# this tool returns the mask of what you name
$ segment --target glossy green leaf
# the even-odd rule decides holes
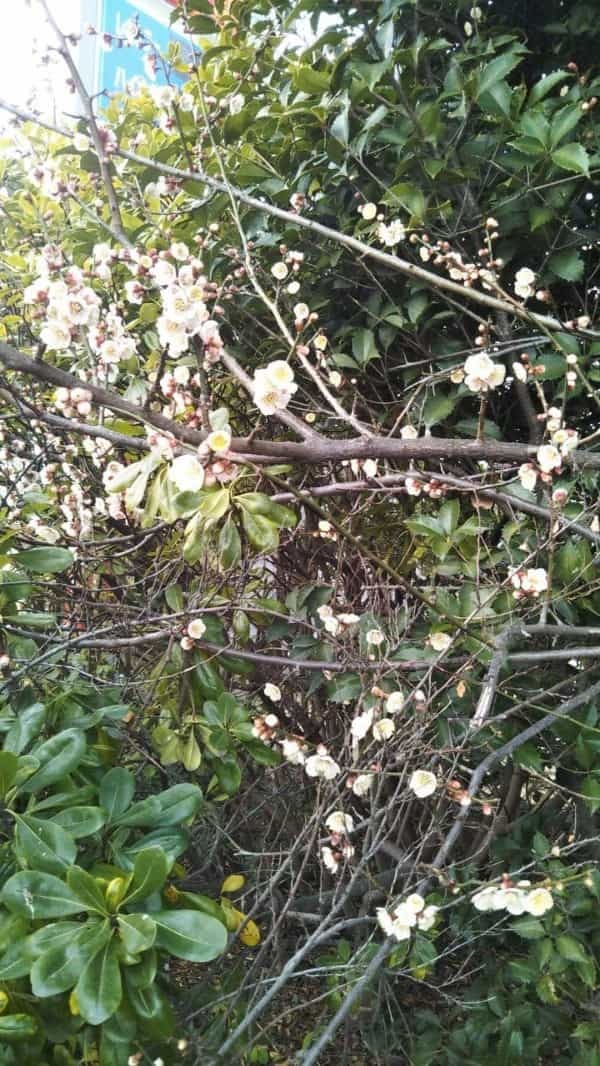
[[[156,925],[152,917],[146,914],[125,914],[119,916],[117,920],[120,937],[127,952],[132,955],[140,954],[153,946],[156,936]]]
[[[32,548],[19,552],[15,557],[16,561],[34,573],[53,574],[62,572],[70,568],[74,561],[74,557],[71,551],[63,548],[50,546],[41,546]]]
[[[170,867],[166,854],[158,847],[152,847],[141,851],[135,857],[132,879],[125,900],[128,905],[132,903],[142,901],[163,887]]]
[[[75,839],[86,837],[98,833],[105,823],[105,815],[101,807],[74,805],[52,815],[52,822],[66,830]]]
[[[83,1019],[93,1025],[99,1025],[112,1015],[119,1007],[122,997],[122,984],[118,956],[119,945],[117,940],[113,935],[108,943],[88,962],[80,976],[75,989],[81,1015]]]
[[[89,873],[80,867],[74,866],[67,872],[67,885],[73,892],[85,905],[87,910],[103,915],[107,915],[107,907],[104,894],[96,879]]]
[[[216,958],[224,952],[227,942],[227,932],[225,926],[215,918],[196,910],[157,911],[152,915],[157,927],[156,945],[179,958],[194,962],[204,962]]]
[[[107,821],[111,822],[120,816],[130,807],[135,791],[135,777],[130,771],[122,767],[115,767],[103,776],[100,786],[99,795],[100,805],[107,814]]]
[[[11,912],[33,919],[62,917],[82,911],[85,907],[64,882],[52,874],[36,871],[22,871],[12,876],[5,884],[0,894],[0,899]]]
[[[38,761],[40,765],[39,769],[20,786],[20,791],[26,793],[38,792],[64,777],[76,768],[83,758],[86,748],[86,741],[85,734],[79,730],[69,729],[57,734],[34,749],[32,753]]]
[[[39,819],[31,816],[17,816],[15,832],[15,850],[22,864],[34,869],[46,871],[52,874],[63,875],[75,860],[77,848],[73,837],[61,827],[48,820]]]

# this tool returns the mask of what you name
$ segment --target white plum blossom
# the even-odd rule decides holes
[[[485,392],[498,387],[504,382],[506,371],[502,364],[496,364],[487,353],[483,352],[469,356],[466,360],[464,365],[465,383],[471,392]]]
[[[530,881],[520,881],[515,885],[510,883],[484,886],[472,898],[473,905],[479,912],[486,912],[504,910],[514,916],[519,916],[525,913],[538,917],[542,916],[553,907],[553,900],[551,892],[543,886],[531,889]]]
[[[352,832],[354,828],[354,821],[352,816],[340,810],[336,810],[329,815],[325,822],[326,827],[333,833],[346,834]]]
[[[377,236],[380,242],[386,246],[393,247],[402,241],[406,235],[406,230],[401,220],[395,219],[388,224],[381,222],[377,228]]]
[[[282,695],[281,691],[279,687],[273,683],[267,682],[263,688],[263,692],[266,697],[273,702],[280,702]]]
[[[211,450],[216,453],[223,453],[228,451],[231,445],[232,435],[230,429],[226,428],[212,431],[207,438],[206,443]]]
[[[201,639],[206,631],[206,626],[202,619],[196,618],[189,622],[186,632],[188,636],[193,639]]]
[[[340,768],[333,758],[327,754],[316,753],[306,759],[305,766],[305,770],[308,776],[321,778],[325,780],[333,780],[340,772]]]
[[[171,255],[178,261],[186,261],[189,257],[189,249],[187,244],[182,241],[172,242],[169,250]]]
[[[517,271],[515,278],[514,288],[516,295],[525,300],[534,295],[536,275],[530,268],[524,267]]]
[[[68,325],[65,324],[58,321],[50,321],[40,330],[40,339],[49,350],[59,351],[63,351],[67,349],[71,342],[71,333]]]
[[[358,740],[362,739],[366,736],[370,729],[373,721],[373,709],[368,709],[361,714],[354,718],[351,724],[350,730],[353,737]]]
[[[528,463],[520,465],[518,473],[521,484],[523,488],[529,491],[534,491],[537,481],[538,474],[535,468],[532,464]]]
[[[544,473],[551,473],[555,470],[560,470],[562,463],[562,456],[558,449],[553,445],[543,445],[538,448],[536,456],[538,464]]]
[[[306,757],[301,745],[299,742],[293,739],[285,739],[280,741],[283,756],[286,761],[294,765],[304,765]]]
[[[518,916],[524,913],[526,909],[526,896],[522,888],[516,887],[503,887],[496,890],[494,901],[494,909],[498,910],[503,909],[514,916]]]
[[[403,709],[405,704],[405,698],[404,693],[397,689],[388,695],[385,702],[385,708],[389,715],[397,713]]]
[[[358,210],[362,217],[366,221],[371,221],[375,219],[377,214],[377,205],[372,202],[368,202],[362,205],[359,205]]]
[[[281,261],[274,264],[271,268],[271,273],[276,280],[281,281],[287,277],[288,273],[288,268],[284,262]]]
[[[417,439],[419,434],[417,428],[409,424],[407,424],[400,429],[400,435],[402,439]]]
[[[394,734],[396,730],[395,724],[391,718],[382,718],[375,722],[372,728],[373,737],[379,741],[384,741],[390,739]]]
[[[526,911],[533,916],[540,917],[553,908],[554,903],[552,895],[550,891],[543,887],[539,887],[530,891],[526,897],[525,906]]]
[[[428,905],[418,914],[417,921],[417,925],[420,930],[425,932],[432,928],[435,923],[439,908],[434,905]]]
[[[339,859],[332,849],[328,846],[323,846],[321,849],[321,856],[324,866],[333,874],[337,873],[339,866]]]
[[[374,775],[369,773],[358,774],[352,784],[352,791],[356,796],[361,797],[365,796],[368,792],[373,782]]]
[[[547,571],[543,568],[530,568],[526,570],[517,570],[511,574],[510,578],[512,584],[515,589],[523,593],[537,597],[548,589],[548,576]]]
[[[527,372],[525,368],[522,363],[514,362],[512,365],[512,369],[514,377],[518,380],[523,383],[527,382]]]
[[[261,412],[266,415],[274,414],[275,412],[286,408],[292,396],[297,390],[297,386],[294,381],[294,375],[293,370],[285,360],[275,360],[263,368],[257,369],[254,374],[254,401]]]
[[[203,487],[205,475],[204,469],[195,456],[187,453],[175,458],[170,465],[169,470],[169,480],[172,481],[180,492],[197,492]]]
[[[495,886],[486,886],[478,892],[472,897],[472,904],[479,912],[488,912],[496,909],[497,889]]]
[[[417,797],[422,799],[427,797],[434,793],[437,787],[437,782],[435,774],[427,770],[419,769],[413,772],[409,781],[409,787]]]
[[[429,644],[436,652],[445,652],[452,644],[452,638],[449,634],[439,631],[431,633],[427,639]]]
[[[380,646],[385,640],[385,636],[383,632],[376,628],[374,628],[367,631],[365,637],[367,644],[374,646]]]

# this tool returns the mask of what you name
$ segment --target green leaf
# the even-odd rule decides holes
[[[105,897],[96,879],[85,870],[80,867],[74,866],[69,871],[67,875],[67,885],[85,905],[87,910],[103,915],[108,913]]]
[[[453,499],[445,502],[441,507],[438,513],[438,519],[444,531],[447,535],[451,535],[456,529],[460,514],[460,503],[458,499]]]
[[[70,729],[62,732],[51,738],[34,749],[32,753],[40,764],[40,768],[20,786],[20,791],[26,793],[38,792],[64,777],[77,767],[81,761],[86,751],[86,741],[85,734],[78,730]]]
[[[357,362],[361,367],[365,367],[371,360],[379,358],[379,353],[373,331],[365,327],[354,330],[352,337],[352,353]]]
[[[113,936],[104,947],[87,963],[80,977],[75,989],[81,1015],[84,1020],[93,1025],[100,1025],[118,1009],[122,998],[122,986],[120,969],[118,959],[118,942]]]
[[[581,792],[585,799],[587,805],[593,814],[600,808],[600,780],[591,776],[587,776],[581,788]]]
[[[544,926],[540,921],[532,917],[524,917],[516,920],[511,923],[510,927],[516,934],[522,938],[530,940],[538,940],[546,935]]]
[[[15,834],[15,851],[21,863],[35,869],[44,871],[61,876],[75,860],[77,849],[74,840],[65,830],[49,821],[37,818],[17,815]]]
[[[159,801],[157,796],[150,796],[143,800],[137,802],[132,805],[122,814],[112,819],[113,825],[134,827],[145,826],[150,826],[156,824],[156,819],[161,810]]]
[[[120,937],[127,952],[133,955],[140,954],[153,946],[156,936],[157,929],[156,924],[150,915],[142,914],[127,914],[118,916],[117,921]]]
[[[164,852],[158,846],[140,851],[135,858],[132,879],[127,893],[124,900],[128,905],[144,900],[154,892],[162,888],[166,879],[170,865]]]
[[[98,832],[103,826],[106,820],[104,811],[99,807],[91,806],[78,806],[74,805],[52,816],[52,822],[62,827],[75,839],[89,836]]]
[[[521,48],[519,52],[511,51],[497,57],[490,62],[480,71],[477,83],[477,98],[490,89],[499,81],[503,80],[522,60],[525,49]]]
[[[18,764],[18,756],[11,751],[5,750],[0,752],[0,797],[4,798],[14,782],[17,774]]]
[[[556,947],[560,955],[564,958],[572,962],[587,962],[589,957],[581,943],[574,937],[567,934],[557,936],[556,943]]]
[[[225,926],[214,918],[195,910],[180,910],[172,912],[166,911],[155,912],[152,916],[157,926],[156,944],[174,956],[194,962],[203,962],[212,960],[224,952],[227,944],[227,932]]]
[[[63,572],[71,566],[75,560],[71,551],[59,547],[45,546],[31,548],[17,553],[13,558],[19,563],[34,573],[46,573],[51,574]]]
[[[106,920],[102,922],[94,920],[81,927],[79,933],[66,944],[52,948],[41,955],[32,966],[30,978],[34,995],[44,998],[65,992],[76,984],[83,968],[92,959],[111,936],[110,923]]]
[[[121,815],[129,808],[135,792],[135,778],[130,771],[122,767],[115,767],[105,774],[100,784],[99,797],[100,805],[107,813],[107,821],[112,822]]]
[[[14,941],[0,959],[0,981],[5,982],[17,980],[28,975],[35,958],[31,943],[31,937],[27,938],[20,938]]]
[[[580,143],[572,142],[552,151],[552,159],[559,168],[573,172],[584,174],[589,177],[589,157],[585,148]]]
[[[29,946],[34,957],[38,957],[42,954],[56,947],[63,946],[73,941],[83,926],[77,921],[59,921],[44,925],[28,938]]]
[[[278,546],[279,542],[279,527],[271,521],[260,514],[254,515],[244,510],[242,513],[242,523],[245,534],[248,540],[258,551],[266,552],[275,550]]]
[[[38,1028],[38,1023],[36,1019],[30,1015],[21,1013],[6,1015],[0,1015],[0,1043],[4,1041],[8,1043],[29,1040],[36,1035]]]
[[[220,531],[218,545],[220,567],[225,571],[230,569],[238,564],[242,555],[241,539],[235,521],[230,515],[223,525]]]
[[[556,253],[548,259],[548,268],[557,276],[564,280],[573,282],[581,280],[584,270],[584,263],[582,258],[576,249],[570,249]]]
[[[447,396],[439,392],[437,395],[428,397],[424,405],[422,415],[425,426],[430,427],[444,421],[453,411],[458,401],[458,397],[454,394]]]
[[[330,81],[330,73],[318,71],[309,66],[300,66],[293,72],[293,83],[295,88],[300,91],[312,95],[321,95],[328,90]]]
[[[234,755],[223,755],[215,760],[214,765],[214,770],[220,786],[229,795],[234,795],[240,787],[241,781],[241,769],[237,760]]]
[[[4,739],[3,749],[20,755],[39,734],[45,721],[46,709],[42,703],[35,703],[18,713],[15,721],[11,726]]]
[[[202,790],[196,785],[189,783],[183,783],[172,787],[160,793],[155,797],[159,804],[159,815],[152,824],[159,826],[174,826],[187,822],[196,815],[202,803]]]
[[[36,920],[43,918],[60,918],[83,911],[85,907],[69,888],[59,878],[48,873],[36,871],[22,871],[12,876],[5,884],[0,894],[0,898],[11,912]]]
[[[345,147],[348,147],[350,129],[348,105],[338,115],[333,121],[330,128],[331,135]]]
[[[534,105],[543,99],[558,85],[567,78],[571,77],[568,71],[558,70],[543,76],[530,90],[528,101],[529,105]]]

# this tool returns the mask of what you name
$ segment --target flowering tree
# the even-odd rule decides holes
[[[180,6],[190,45],[158,56],[141,18],[104,46],[142,49],[148,77],[115,96],[92,101],[76,67],[73,29],[58,22],[60,5],[39,0],[81,115],[56,121],[3,100],[1,281],[2,555],[0,571],[3,885],[0,891],[0,1061],[6,1064],[276,1062],[291,1055],[310,1066],[335,1042],[334,1061],[534,1063],[551,1053],[572,1064],[600,1063],[600,1028],[597,1024],[600,770],[598,739],[598,433],[597,226],[593,177],[600,160],[595,114],[597,21],[591,3],[567,4],[569,39],[561,35],[565,11],[557,0],[527,14],[507,0],[487,9],[445,0],[430,10],[412,0],[367,3],[198,0]]]

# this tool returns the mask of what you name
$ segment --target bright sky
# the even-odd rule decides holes
[[[64,65],[57,63],[49,68],[42,67],[39,62],[39,45],[52,40],[40,4],[35,0],[0,0],[0,96],[10,102],[24,105],[34,89],[40,101],[52,108],[51,97],[57,98],[58,107],[66,101]],[[63,30],[78,32],[80,0],[51,0],[51,8]]]

